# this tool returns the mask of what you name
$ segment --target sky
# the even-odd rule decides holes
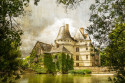
[[[66,25],[64,24],[69,24],[69,30],[72,37],[73,37],[75,33],[80,27],[87,28],[90,24],[89,20],[90,14],[91,11],[89,9],[90,5],[94,3],[94,0],[83,0],[79,5],[74,8],[68,9],[66,10],[64,5],[62,4],[58,4],[57,5],[56,0],[40,0],[40,1],[37,6],[35,5],[34,4],[34,0],[31,0],[28,7],[25,7],[26,14],[24,15],[26,16],[22,16],[17,20],[20,22],[21,28],[23,31],[23,35],[21,36],[22,40],[22,44],[21,49],[23,57],[28,56],[31,51],[33,48],[36,42],[38,41],[50,44],[54,44],[54,41],[56,38],[60,27]]]

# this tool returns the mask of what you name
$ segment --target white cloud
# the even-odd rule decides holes
[[[31,12],[30,14],[23,17],[21,22],[22,28],[24,32],[23,36],[22,37],[22,44],[21,48],[24,55],[24,56],[28,55],[31,51],[36,42],[36,41],[40,41],[52,44],[58,33],[60,26],[63,26],[65,24],[69,24],[69,29],[72,36],[74,36],[75,32],[78,28],[82,27],[87,28],[85,27],[89,26],[89,21],[90,12],[89,8],[92,3],[94,3],[94,0],[85,0],[75,9],[68,9],[67,13],[65,9],[63,6],[64,5],[57,5],[56,0],[40,0],[40,3],[39,1],[38,6],[35,6],[33,3],[33,1],[31,1],[28,8],[25,8],[26,10]]]

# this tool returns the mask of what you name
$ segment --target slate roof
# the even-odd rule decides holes
[[[52,45],[41,42],[37,41],[33,49],[33,50],[37,51],[39,47],[44,53],[49,52],[50,52],[52,48]]]
[[[56,40],[73,40],[73,39],[70,34],[69,31],[66,31],[66,27],[64,26],[62,26],[62,28],[61,26],[58,34]]]
[[[45,52],[50,52],[52,47],[52,45],[41,42],[39,42],[40,45],[42,50]]]

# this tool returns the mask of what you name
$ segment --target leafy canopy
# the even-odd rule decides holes
[[[12,82],[13,79],[19,78],[19,74],[16,71],[20,69],[21,59],[20,61],[21,54],[20,50],[21,42],[21,37],[20,37],[22,34],[22,30],[20,29],[18,24],[15,19],[17,17],[20,15],[22,15],[24,11],[24,5],[28,4],[29,0],[1,0],[0,3],[0,72],[1,76],[0,74],[0,79],[2,79],[2,81],[7,82]],[[38,1],[39,0],[35,0],[35,5]]]

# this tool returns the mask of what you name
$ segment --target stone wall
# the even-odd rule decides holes
[[[74,67],[75,70],[88,69],[92,71],[92,73],[96,74],[94,73],[102,74],[106,74],[115,73],[115,71],[108,70],[110,69],[107,67]]]

